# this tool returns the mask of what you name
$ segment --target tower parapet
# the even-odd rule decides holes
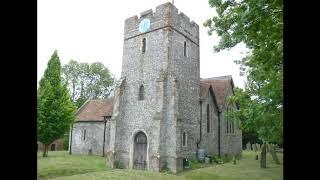
[[[171,3],[167,1],[167,3],[157,6],[155,12],[151,9],[145,11],[140,14],[140,18],[136,15],[126,19],[125,21],[124,40],[128,39],[147,33],[160,29],[165,28],[173,29],[192,41],[195,44],[199,45],[199,26],[187,16],[183,12],[179,12],[177,8]],[[143,33],[139,31],[139,23],[147,17],[150,21],[150,27],[147,31]]]

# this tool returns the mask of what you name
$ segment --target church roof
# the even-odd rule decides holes
[[[108,116],[110,117],[112,116],[113,106],[113,98],[108,98],[110,99],[94,100],[89,100],[84,103],[78,110],[76,114],[76,121],[104,121],[104,116]],[[202,79],[200,81],[200,97],[206,96],[208,94],[210,87],[212,88],[216,103],[220,111],[223,108],[229,88],[233,88],[233,81],[231,75],[227,76],[224,76],[214,77]]]
[[[230,75],[226,76],[222,76],[209,78],[201,79],[200,82],[200,95],[201,97],[206,95],[207,94],[210,87],[211,86],[214,92],[215,98],[216,96],[216,101],[220,110],[222,109],[225,103],[226,98],[229,88],[233,88],[234,85],[233,84],[232,76]]]
[[[76,114],[76,121],[104,121],[104,116],[110,116],[112,115],[113,107],[113,99],[104,99],[100,100],[89,100],[84,103],[79,109]]]

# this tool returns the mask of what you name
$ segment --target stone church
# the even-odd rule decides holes
[[[225,114],[239,107],[234,104],[226,104],[226,97],[232,95],[234,86],[231,76],[214,77],[205,79],[200,79],[199,30],[199,26],[176,8],[170,2],[157,6],[155,12],[151,9],[143,12],[139,16],[134,16],[125,20],[123,55],[121,78],[115,89],[114,95],[111,99],[99,100],[89,100],[77,111],[76,120],[70,131],[69,151],[73,154],[93,154],[106,156],[107,164],[112,167],[121,166],[125,168],[143,169],[157,171],[168,168],[174,173],[183,170],[183,158],[195,158],[198,147],[204,149],[211,155],[238,154],[242,151],[242,133],[238,124],[225,118]]]

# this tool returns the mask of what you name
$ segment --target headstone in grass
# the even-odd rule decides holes
[[[253,145],[252,143],[252,147],[253,151],[255,151],[256,153],[257,149],[255,142]]]
[[[266,152],[267,154],[266,150],[266,146],[267,148],[266,144],[263,144],[262,147],[261,155],[260,166],[262,168],[266,168]]]
[[[249,141],[246,145],[246,149],[247,151],[251,151],[251,145]]]
[[[261,151],[261,147],[260,144],[256,143],[257,151]]]
[[[257,155],[256,153],[255,160],[259,160],[259,158],[258,153]]]
[[[272,157],[276,164],[280,164],[280,162],[276,154],[276,150],[274,145],[272,143],[270,146],[270,153],[272,156]]]
[[[236,164],[236,159],[234,155],[233,158],[233,164]]]

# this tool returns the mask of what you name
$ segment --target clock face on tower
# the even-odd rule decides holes
[[[139,27],[139,31],[142,33],[147,32],[150,27],[150,21],[147,17],[146,19],[144,19],[140,22]]]

